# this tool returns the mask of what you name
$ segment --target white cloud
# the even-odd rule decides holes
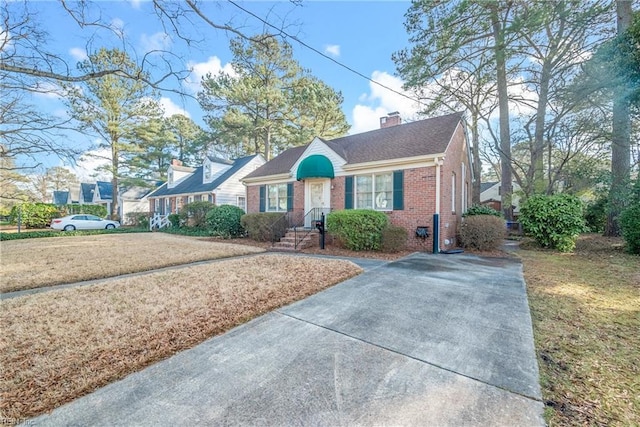
[[[124,35],[124,25],[125,25],[123,20],[119,18],[113,18],[110,23],[110,27],[119,37],[123,37]]]
[[[87,151],[80,156],[75,166],[70,167],[81,182],[95,182],[96,180],[107,181],[111,179],[107,172],[97,170],[98,168],[109,165],[111,162],[111,154],[110,150],[105,148]]]
[[[141,5],[142,1],[140,0],[129,0],[130,3],[133,9],[139,10],[141,9]]]
[[[339,57],[340,55],[340,45],[326,45],[324,51],[324,53],[335,57]]]
[[[185,110],[173,102],[170,98],[166,97],[161,97],[159,102],[162,108],[164,113],[164,117],[169,117],[175,114],[181,114],[187,117],[191,117],[189,113]]]
[[[69,49],[69,54],[77,61],[82,61],[87,60],[88,56],[85,49],[76,47]]]
[[[407,92],[402,89],[403,84],[402,80],[386,72],[380,71],[374,71],[372,74],[372,79],[397,92],[394,92],[379,85],[371,82],[369,83],[370,91],[368,94],[363,94],[359,99],[360,103],[354,107],[352,114],[353,124],[349,132],[352,134],[359,133],[379,128],[379,119],[389,113],[397,111],[404,120],[413,118],[420,109],[417,103],[399,94],[405,94],[408,96],[412,96],[411,92]]]
[[[57,99],[61,99],[63,96],[63,90],[57,85],[53,83],[46,81],[37,81],[30,89],[32,92],[34,97],[38,98]]]
[[[217,56],[212,56],[205,62],[196,63],[190,60],[187,65],[191,72],[189,76],[185,81],[186,86],[194,93],[200,91],[202,78],[209,73],[213,76],[217,75],[221,70],[231,76],[235,76],[235,73],[230,63],[226,63],[223,67],[220,60]]]
[[[166,50],[170,47],[172,41],[170,37],[167,33],[162,32],[158,32],[151,35],[144,33],[141,35],[140,42],[142,47],[145,52],[157,51]]]

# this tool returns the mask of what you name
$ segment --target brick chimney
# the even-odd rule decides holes
[[[380,128],[385,128],[394,126],[399,125],[401,124],[402,120],[398,111],[395,112],[389,113],[388,114],[388,115],[380,118]]]
[[[182,166],[183,164],[183,162],[181,160],[177,159],[172,159],[171,164],[173,166]]]

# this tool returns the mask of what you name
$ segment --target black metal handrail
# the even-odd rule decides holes
[[[303,241],[310,233],[316,229],[316,223],[321,220],[325,218],[326,216],[331,210],[330,208],[313,208],[305,214],[302,220],[301,224],[302,228],[303,226],[302,233],[304,233],[300,239],[298,239],[298,227],[295,226],[293,227],[295,240],[294,249],[297,249],[299,243]],[[309,228],[305,227],[308,220],[311,226]]]

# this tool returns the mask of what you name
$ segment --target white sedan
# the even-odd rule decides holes
[[[51,228],[54,229],[67,231],[80,230],[103,229],[113,229],[121,226],[118,221],[107,220],[94,215],[82,214],[78,214],[76,215],[69,215],[61,218],[53,219],[51,223]]]

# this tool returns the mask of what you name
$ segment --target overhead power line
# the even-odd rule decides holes
[[[295,36],[288,33],[284,29],[279,28],[252,12],[244,8],[232,0],[227,1],[244,12],[250,15],[275,30],[282,35],[295,41],[304,47],[342,67],[362,78],[385,89],[421,105],[426,106],[423,102],[404,93],[398,91],[373,79],[337,60],[327,55],[323,52],[309,45]]]

